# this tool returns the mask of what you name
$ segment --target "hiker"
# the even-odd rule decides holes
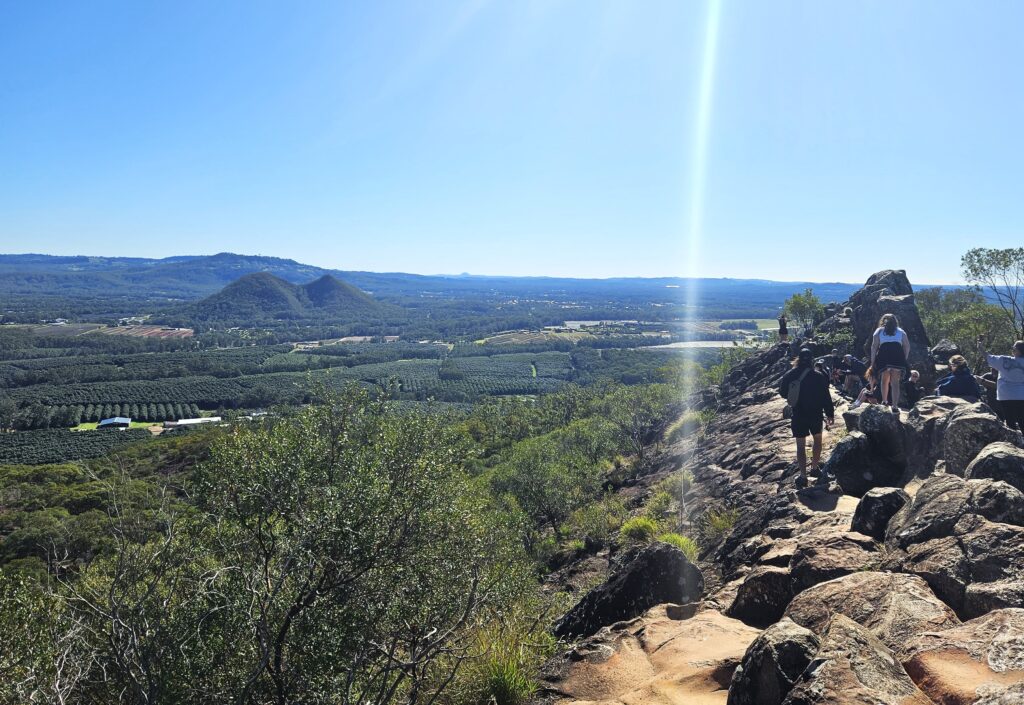
[[[857,395],[866,383],[866,377],[867,367],[864,362],[856,358],[852,354],[848,354],[843,357],[841,365],[844,375],[844,391],[851,396]]]
[[[965,358],[961,355],[953,355],[949,360],[951,373],[938,381],[935,393],[940,396],[958,397],[971,401],[976,401],[980,398],[981,393]]]
[[[787,342],[789,338],[788,329],[787,319],[785,314],[781,314],[778,318],[779,327],[779,331],[778,333],[780,342]]]
[[[978,336],[978,351],[983,354],[989,365],[998,373],[996,394],[998,402],[1009,426],[1024,431],[1024,341],[1016,341],[1012,347],[1012,355],[992,355],[985,350],[985,336]]]
[[[905,403],[909,408],[913,408],[916,404],[924,395],[923,391],[920,386],[920,372],[916,370],[911,370],[908,378],[904,383],[902,393]]]
[[[890,403],[893,410],[898,410],[900,398],[900,385],[903,374],[908,367],[908,360],[910,353],[910,344],[909,337],[903,329],[899,327],[899,322],[894,314],[888,313],[882,316],[872,339],[871,352],[871,366],[879,376],[880,395],[884,403]]]
[[[814,369],[814,355],[810,348],[802,348],[792,367],[781,380],[779,390],[781,397],[786,398],[791,411],[791,428],[796,441],[799,472],[797,483],[799,487],[806,487],[807,477],[806,437],[812,435],[812,472],[817,470],[821,461],[823,420],[826,427],[830,428],[834,420],[834,407],[827,377]]]

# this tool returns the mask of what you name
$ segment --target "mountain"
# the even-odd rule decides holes
[[[396,313],[394,308],[378,302],[361,290],[330,275],[325,275],[305,284],[294,284],[268,272],[259,272],[244,275],[218,292],[184,308],[183,313],[191,321],[204,323],[242,321],[253,322],[276,320],[350,322],[376,320]]]

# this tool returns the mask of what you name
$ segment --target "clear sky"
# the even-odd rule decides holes
[[[914,282],[954,282],[961,253],[970,246],[1018,246],[1024,241],[1024,3],[884,0],[858,2],[721,0],[713,71],[707,70],[708,3],[682,0],[493,0],[113,3],[96,0],[82,3],[7,2],[0,5],[0,251],[148,256],[230,251],[281,256],[324,266],[383,271],[590,276],[695,274],[780,279],[859,281],[881,267],[907,268]],[[686,263],[688,230],[700,230],[699,259]],[[704,103],[706,130],[697,124]]]

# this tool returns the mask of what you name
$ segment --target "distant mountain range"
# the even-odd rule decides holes
[[[378,301],[424,297],[460,298],[467,295],[490,297],[533,297],[549,301],[563,299],[593,303],[606,300],[627,301],[679,302],[683,298],[688,280],[681,278],[627,278],[593,279],[459,275],[428,275],[332,270],[281,258],[222,253],[210,256],[179,256],[157,259],[122,257],[56,256],[29,254],[23,255],[0,255],[0,295],[16,296],[49,295],[127,297],[150,301],[193,301],[207,297],[248,274],[267,273],[290,284],[304,284],[328,275],[370,294]],[[810,286],[823,301],[843,301],[861,284],[788,282],[709,278],[698,280],[698,289],[702,302],[740,297],[752,304],[776,306],[790,294]]]

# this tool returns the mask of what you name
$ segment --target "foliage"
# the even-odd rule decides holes
[[[636,543],[646,543],[654,539],[659,530],[659,526],[656,521],[648,517],[641,516],[628,519],[621,527],[619,533],[619,540],[623,543],[627,544]]]
[[[696,562],[699,552],[699,548],[696,542],[692,539],[677,533],[664,533],[657,536],[657,540],[674,546],[680,549],[691,562]]]
[[[732,508],[712,507],[705,512],[697,519],[698,542],[702,545],[707,545],[713,543],[727,535],[739,519],[739,510]]]
[[[566,524],[563,533],[581,540],[599,545],[607,544],[617,533],[629,515],[622,500],[613,494],[609,494],[600,500],[586,505],[573,512]]]
[[[930,339],[936,341],[947,339],[954,342],[977,370],[983,362],[978,355],[976,342],[979,336],[984,336],[988,348],[994,352],[1003,350],[1007,355],[1014,340],[1014,331],[1008,323],[1005,313],[998,306],[986,302],[977,290],[932,288],[923,290],[915,296],[923,323]]]
[[[152,435],[146,429],[134,429],[76,432],[61,429],[52,430],[29,431],[14,433],[0,433],[0,464],[22,464],[27,465],[53,463],[97,457],[105,454],[118,447],[151,439]]]
[[[964,254],[961,260],[961,272],[966,281],[984,288],[994,297],[1005,316],[1006,324],[1012,327],[1016,339],[1024,338],[1024,248],[993,249],[989,248],[973,248]]]
[[[757,321],[751,320],[736,320],[732,321],[722,321],[719,325],[720,330],[742,330],[757,331],[759,328]]]
[[[801,293],[795,293],[784,302],[784,310],[788,318],[802,326],[817,324],[823,319],[824,313],[823,304],[809,287]]]
[[[656,521],[660,522],[671,509],[673,502],[673,496],[669,492],[663,491],[656,491],[646,503],[643,511],[644,515]]]

